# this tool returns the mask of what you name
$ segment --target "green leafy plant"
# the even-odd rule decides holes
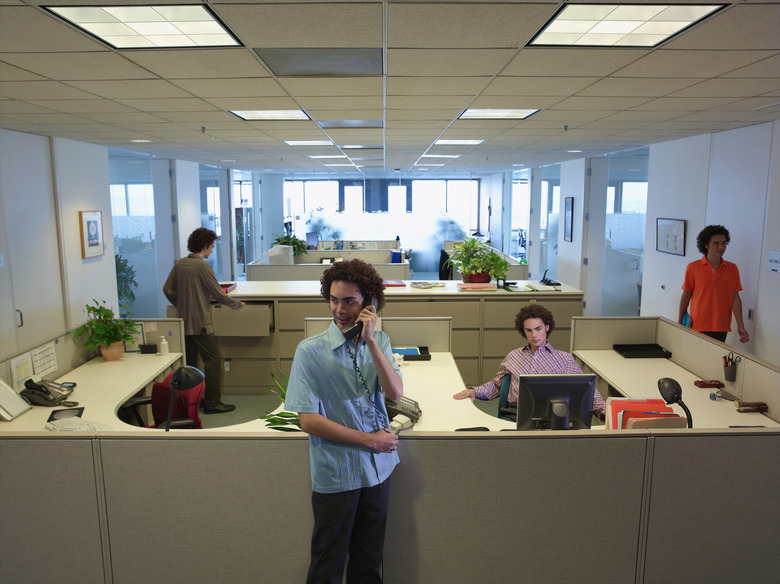
[[[484,268],[488,258],[492,251],[488,245],[475,238],[466,238],[463,242],[455,244],[454,248],[446,262],[448,266],[449,264],[459,269],[461,273],[468,274],[482,273],[486,271]]]
[[[506,278],[507,272],[508,272],[509,262],[496,252],[492,251],[488,255],[477,257],[473,262],[474,273],[489,273],[490,277],[494,279],[499,278]]]
[[[306,243],[292,234],[286,234],[284,235],[276,235],[272,245],[290,245],[293,249],[293,255],[296,256],[307,254]]]
[[[136,297],[133,290],[139,286],[135,279],[136,275],[136,270],[130,265],[129,260],[119,254],[115,254],[115,261],[118,297],[121,307],[130,306],[136,301]]]
[[[269,413],[264,416],[260,416],[259,419],[263,419],[267,421],[269,427],[275,430],[286,432],[297,432],[301,431],[300,421],[297,413],[283,411],[275,413]],[[272,372],[270,374],[276,386],[276,390],[272,387],[270,391],[279,397],[282,403],[285,401],[288,378],[280,371],[280,375],[283,380],[282,384]]]
[[[133,333],[137,332],[137,324],[129,318],[117,318],[112,310],[105,305],[105,301],[99,301],[93,299],[94,305],[87,304],[85,308],[88,318],[86,323],[72,331],[73,336],[80,337],[86,334],[88,338],[82,343],[86,349],[97,350],[100,345],[107,346],[120,341],[134,342]]]

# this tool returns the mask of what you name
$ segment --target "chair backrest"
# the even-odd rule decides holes
[[[205,388],[205,379],[193,388],[176,391],[171,420],[191,419],[195,423],[189,428],[198,429],[203,428],[199,413],[199,408]],[[164,427],[167,420],[171,396],[171,383],[172,371],[162,382],[158,382],[153,385],[151,399],[152,413],[154,420],[154,427]]]
[[[498,408],[499,413],[501,409],[507,407],[508,400],[508,396],[511,382],[511,374],[507,373],[503,378],[499,397]],[[498,415],[500,418],[500,413]]]

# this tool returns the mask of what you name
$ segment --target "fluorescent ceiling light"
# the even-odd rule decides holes
[[[333,163],[331,164],[324,164],[324,166],[333,167],[354,167],[355,165],[351,163]]]
[[[561,45],[592,46],[630,46],[653,47],[722,8],[723,4],[707,5],[635,4],[636,5],[602,4],[595,5],[583,4],[569,4],[563,8],[549,24],[531,41],[530,45],[539,46]]]
[[[152,141],[148,139],[133,139],[129,141],[132,143],[149,143]]]
[[[575,149],[576,150],[567,150],[567,153],[581,153],[582,151],[583,150],[579,150]]]
[[[460,155],[458,154],[423,154],[422,157],[425,158],[443,158],[452,159],[460,157]]]
[[[421,162],[423,163],[416,163],[415,166],[420,167],[441,167],[445,164]]]
[[[329,140],[290,140],[288,141],[284,141],[284,143],[290,146],[330,146],[334,144]]]
[[[220,46],[238,46],[239,42],[235,39],[230,31],[204,6],[196,5],[171,5],[167,6],[80,6],[43,7],[117,49],[134,48],[187,47]]]
[[[474,109],[468,108],[459,117],[459,119],[524,119],[539,111],[539,109]]]
[[[336,154],[334,155],[311,155],[310,158],[315,159],[322,159],[341,158],[347,158],[347,156],[343,154]]]
[[[310,120],[309,116],[301,110],[228,110],[233,114],[245,120]]]
[[[343,149],[380,149],[384,148],[380,145],[344,145],[340,147]]]
[[[433,144],[438,145],[478,145],[485,141],[483,140],[444,140],[440,139]]]

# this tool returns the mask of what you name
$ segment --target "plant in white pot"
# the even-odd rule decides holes
[[[81,337],[86,334],[87,338],[82,345],[89,350],[99,350],[107,361],[118,360],[124,352],[124,341],[134,343],[133,333],[137,331],[137,324],[129,318],[117,318],[112,310],[105,305],[105,301],[98,301],[93,299],[94,305],[87,304],[85,308],[88,318],[86,323],[71,332],[76,337]]]

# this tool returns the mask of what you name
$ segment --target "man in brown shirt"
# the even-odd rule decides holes
[[[176,262],[167,279],[163,288],[164,294],[176,309],[178,317],[184,319],[186,359],[189,366],[197,367],[199,355],[204,362],[205,390],[202,405],[203,412],[207,414],[228,412],[235,409],[234,405],[226,404],[221,401],[221,388],[222,380],[221,355],[210,319],[210,302],[211,298],[236,310],[246,304],[233,298],[223,292],[210,265],[204,260],[212,254],[217,236],[214,231],[201,227],[193,231],[188,238],[187,246],[190,254]]]

